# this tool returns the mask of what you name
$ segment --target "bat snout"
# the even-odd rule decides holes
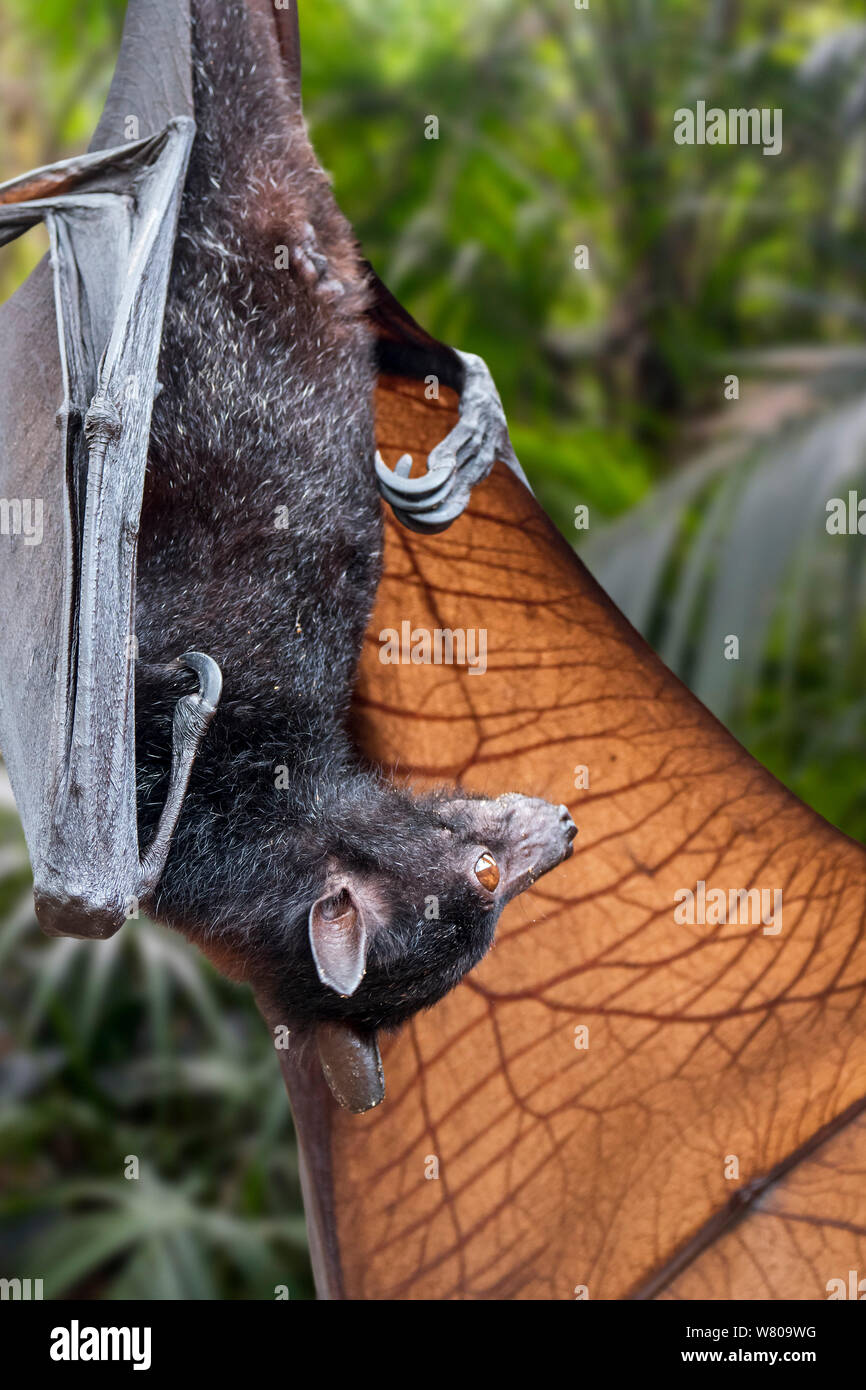
[[[513,845],[507,891],[508,900],[530,887],[541,877],[569,858],[573,852],[573,843],[578,830],[566,805],[554,805],[541,799],[520,797],[513,800],[509,807],[509,830]]]

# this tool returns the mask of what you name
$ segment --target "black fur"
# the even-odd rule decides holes
[[[275,117],[272,81],[257,83],[265,38],[240,4],[203,5],[195,27],[197,136],[184,198],[166,315],[139,548],[136,699],[141,838],[146,845],[165,797],[173,704],[190,682],[169,666],[179,653],[194,648],[214,656],[225,676],[222,702],[199,754],[170,857],[154,905],[154,915],[194,937],[228,973],[250,980],[261,998],[294,1026],[343,1017],[363,1027],[392,1026],[443,996],[488,949],[506,892],[491,894],[479,885],[472,868],[483,847],[505,860],[527,833],[514,805],[443,796],[415,800],[363,766],[346,730],[360,647],[380,576],[383,530],[373,467],[373,351],[367,323],[364,271],[353,240],[311,151],[302,122]],[[370,908],[371,931],[366,978],[348,999],[319,982],[306,934],[310,907],[336,878],[348,876]],[[289,270],[274,267],[279,246],[289,247]]]

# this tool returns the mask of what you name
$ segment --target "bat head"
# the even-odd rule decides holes
[[[308,1038],[316,1038],[325,1079],[341,1105],[358,1112],[378,1103],[385,1091],[375,1033],[393,1029],[443,998],[489,951],[502,909],[510,900],[570,856],[576,828],[566,807],[513,793],[490,800],[452,792],[416,797],[359,769],[340,764],[321,768],[311,781],[295,786],[296,807],[281,831],[271,811],[265,822],[253,818],[234,852],[211,837],[209,816],[187,816],[179,832],[179,853],[170,857],[160,890],[156,916],[191,936],[225,975],[249,983],[275,1036],[290,1034],[302,1054]]]
[[[395,807],[382,806],[376,819],[368,820],[366,840],[358,841],[344,830],[339,854],[329,858],[323,887],[310,906],[306,923],[312,974],[309,1003],[319,1019],[343,1020],[363,1028],[393,1027],[442,998],[489,951],[504,904],[569,856],[576,828],[566,807],[510,793],[495,800],[438,795],[412,801],[400,795]]]

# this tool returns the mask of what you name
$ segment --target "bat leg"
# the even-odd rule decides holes
[[[316,1040],[323,1073],[332,1094],[341,1107],[353,1113],[362,1113],[380,1104],[385,1094],[385,1083],[381,1058],[375,1033],[363,1034],[345,1023],[321,1023],[316,1030]]]
[[[426,474],[418,478],[410,478],[411,456],[405,455],[391,471],[377,453],[376,470],[380,490],[402,524],[417,532],[433,534],[444,530],[462,514],[468,504],[473,487],[486,477],[497,460],[506,463],[526,482],[510,441],[504,409],[493,379],[483,359],[475,355],[456,351],[464,370],[464,382],[460,398],[458,423],[429,455]]]
[[[186,652],[177,663],[195,673],[199,682],[198,692],[180,697],[175,708],[172,733],[172,758],[168,791],[156,832],[141,861],[141,876],[138,895],[141,902],[146,902],[158,884],[163,871],[188,785],[193,763],[218,704],[222,688],[222,676],[219,666],[212,658],[201,652]]]
[[[167,795],[154,836],[141,858],[135,891],[128,894],[126,914],[147,903],[159,883],[181,811],[195,758],[218,705],[222,689],[222,674],[218,665],[209,655],[196,651],[184,653],[176,664],[193,672],[198,678],[198,691],[181,697],[176,704],[173,720],[171,765]],[[82,937],[109,936],[117,929],[115,913],[89,895],[47,893],[37,886],[35,896],[38,919],[43,930],[49,936],[70,935]]]

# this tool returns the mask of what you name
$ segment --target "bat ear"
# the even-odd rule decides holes
[[[355,992],[365,973],[368,935],[363,905],[349,882],[344,879],[337,887],[314,903],[309,914],[309,939],[313,957],[320,981],[344,997]]]

